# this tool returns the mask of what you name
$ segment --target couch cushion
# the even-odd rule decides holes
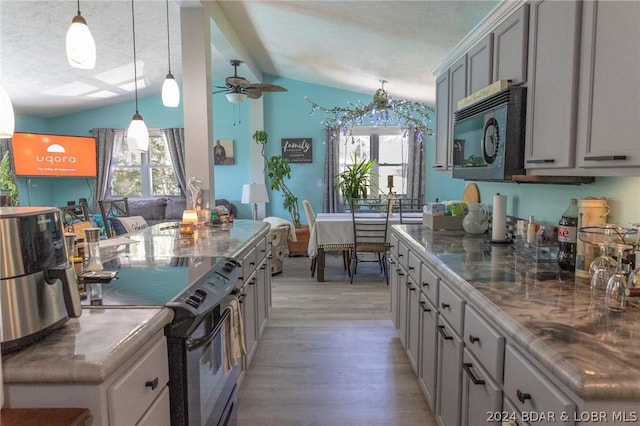
[[[165,219],[165,211],[167,204],[167,199],[163,197],[158,197],[156,198],[147,198],[134,200],[130,199],[128,200],[129,208],[129,212],[130,216],[141,216],[147,220],[156,221]]]
[[[168,221],[181,220],[184,211],[186,206],[186,199],[182,198],[168,198],[166,201],[165,219]]]
[[[142,216],[136,216],[122,217],[114,216],[109,218],[114,231],[114,235],[119,235],[126,234],[144,229],[149,226]]]

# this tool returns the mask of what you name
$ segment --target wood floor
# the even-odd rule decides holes
[[[239,394],[239,426],[430,426],[436,424],[390,318],[389,307],[389,289],[375,264],[360,265],[353,286],[349,284],[348,275],[342,270],[342,257],[327,254],[326,282],[319,283],[309,276],[310,259],[301,257],[285,259],[284,272],[273,277],[273,306],[270,318],[251,365],[242,382]]]

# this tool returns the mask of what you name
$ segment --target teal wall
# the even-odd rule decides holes
[[[325,115],[319,112],[311,115],[311,107],[305,96],[324,107],[345,106],[350,102],[369,102],[372,95],[345,91],[283,78],[266,76],[265,81],[286,87],[289,91],[281,93],[268,93],[264,95],[264,129],[269,133],[269,141],[265,149],[265,156],[280,155],[281,138],[313,138],[313,163],[292,164],[291,190],[300,200],[308,199],[317,213],[322,210],[322,183],[326,134],[321,122]],[[611,207],[610,220],[623,224],[640,221],[640,177],[621,178],[597,178],[595,184],[577,186],[478,182],[482,202],[491,208],[494,193],[506,194],[508,198],[508,214],[525,218],[532,215],[544,223],[556,223],[572,198],[581,198],[589,196],[609,198]],[[242,185],[250,181],[250,154],[253,142],[249,130],[248,101],[238,105],[228,103],[222,95],[213,96],[213,115],[214,139],[234,139],[235,164],[215,167],[215,198],[225,198],[237,205],[240,218],[250,218],[251,207],[240,203]],[[80,135],[88,135],[91,128],[98,127],[127,128],[134,110],[134,102],[128,102],[46,120],[18,115],[16,122],[16,131]],[[66,201],[92,197],[93,180],[78,178],[19,178],[18,183],[22,205],[64,205]],[[433,138],[427,138],[426,201],[459,199],[467,182],[449,177],[451,173],[434,171],[429,165],[433,163]],[[182,108],[172,109],[162,107],[159,95],[141,99],[139,109],[149,128],[182,127]],[[270,202],[266,206],[266,215],[290,219],[289,214],[282,207],[282,194],[270,192]],[[302,222],[306,223],[302,209]]]

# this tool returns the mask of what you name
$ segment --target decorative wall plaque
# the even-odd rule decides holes
[[[312,163],[312,138],[283,138],[281,141],[281,150],[283,158],[287,158],[290,163]]]

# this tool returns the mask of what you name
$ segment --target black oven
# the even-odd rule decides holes
[[[233,304],[224,303],[229,297],[237,297],[235,283],[239,276],[240,266],[238,262],[232,259],[226,259],[214,267],[212,271],[197,282],[182,294],[166,305],[175,311],[174,321],[166,327],[165,333],[167,337],[169,357],[171,424],[175,426],[190,425],[232,426],[237,424],[237,384],[241,367],[225,361],[225,351],[229,342],[231,328],[229,322],[235,314]]]
[[[511,180],[512,176],[525,174],[524,163],[525,143],[526,89],[522,87],[511,87],[506,89],[459,110],[454,113],[452,156],[453,160],[452,177],[470,180],[489,181]]]

